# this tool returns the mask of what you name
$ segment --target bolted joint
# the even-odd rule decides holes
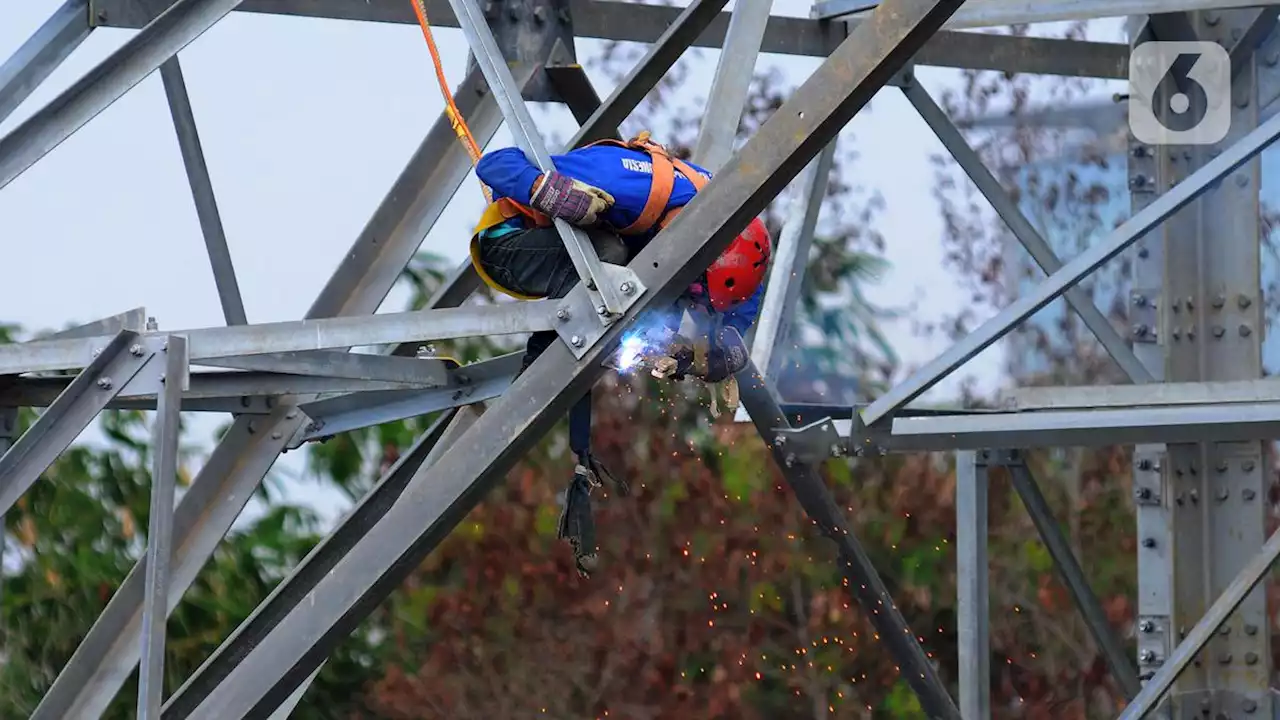
[[[100,377],[96,383],[97,387],[103,390],[110,390],[113,386],[113,380],[109,377]]]

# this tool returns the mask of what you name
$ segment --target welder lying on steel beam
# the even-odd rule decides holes
[[[471,240],[471,259],[479,275],[492,288],[522,300],[563,297],[581,280],[550,218],[560,218],[586,230],[601,261],[625,266],[712,178],[708,171],[679,160],[643,133],[629,142],[605,140],[551,158],[557,170],[543,174],[518,148],[505,148],[483,155],[476,168],[479,179],[493,191],[494,202],[487,207]],[[646,365],[656,377],[680,380],[693,375],[712,386],[712,409],[717,412],[719,394],[732,412],[737,407],[737,386],[733,376],[746,365],[749,355],[742,338],[756,318],[770,255],[770,238],[763,222],[756,218],[671,308],[649,313],[625,339],[613,365],[622,371]],[[573,545],[578,571],[586,576],[596,563],[596,544],[589,495],[601,475],[610,478],[624,495],[628,487],[614,478],[590,453],[591,401],[590,392],[570,410],[570,446],[579,461],[567,491],[558,534]],[[558,337],[554,331],[542,331],[529,338],[522,372]],[[678,332],[686,310],[696,330],[688,337]]]

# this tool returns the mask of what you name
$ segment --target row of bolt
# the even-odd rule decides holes
[[[499,17],[501,10],[499,2],[489,1],[484,8],[484,13],[487,19],[495,20]],[[535,23],[542,24],[547,21],[550,10],[542,5],[534,8],[531,14]],[[507,17],[514,22],[519,22],[522,16],[522,9],[516,5],[512,4],[507,7]],[[567,24],[572,20],[568,8],[562,8],[554,12],[561,23]]]
[[[1140,471],[1159,471],[1163,468],[1160,462],[1148,457],[1143,457],[1135,460],[1134,465]],[[1176,475],[1181,476],[1185,474],[1198,475],[1198,465],[1193,462],[1184,466],[1175,464],[1174,470]],[[1249,458],[1240,460],[1240,467],[1243,472],[1252,472],[1257,466],[1256,460]],[[1226,473],[1230,468],[1230,463],[1225,459],[1219,459],[1215,464],[1215,470],[1219,473]]]

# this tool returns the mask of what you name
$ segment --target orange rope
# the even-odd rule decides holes
[[[445,76],[441,60],[429,25],[423,0],[411,0],[431,56],[439,86],[445,101],[445,112],[455,133],[469,154],[473,167],[477,164],[481,156],[481,152],[461,113],[456,106]],[[489,188],[482,183],[481,187],[487,201],[493,202]]]

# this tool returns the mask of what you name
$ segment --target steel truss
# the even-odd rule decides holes
[[[608,136],[689,47],[723,47],[694,159],[717,172],[715,181],[627,268],[602,263],[578,229],[557,225],[583,282],[564,300],[488,305],[466,303],[479,281],[464,262],[423,311],[372,316],[471,168],[446,116],[435,123],[302,321],[248,324],[176,53],[225,15],[237,11],[403,23],[415,21],[406,0],[70,0],[0,68],[0,121],[98,26],[140,29],[122,48],[0,140],[0,189],[155,70],[160,70],[227,326],[159,332],[141,308],[0,351],[0,508],[10,508],[102,409],[156,409],[150,545],[34,713],[36,719],[98,718],[140,662],[139,718],[285,717],[329,654],[604,372],[602,362],[637,315],[655,303],[669,302],[746,224],[799,175],[753,346],[754,363],[740,375],[743,405],[807,514],[835,545],[846,584],[930,717],[978,720],[991,717],[986,560],[986,470],[1006,468],[1128,704],[1122,718],[1138,718],[1164,704],[1184,718],[1204,710],[1271,714],[1269,637],[1264,597],[1254,588],[1280,554],[1280,533],[1263,543],[1262,440],[1280,435],[1280,385],[1260,378],[1261,301],[1258,274],[1258,154],[1280,136],[1280,118],[1259,123],[1258,87],[1272,88],[1280,74],[1254,56],[1279,50],[1274,3],[1221,0],[1048,0],[1035,4],[1010,0],[820,0],[811,19],[771,17],[763,0],[724,14],[725,0],[696,0],[684,9],[595,0],[426,0],[432,23],[463,29],[476,61],[454,98],[482,145],[507,121],[518,144],[542,167],[551,162],[523,98],[560,99],[582,124],[570,147]],[[840,129],[885,84],[900,89],[1047,276],[1046,281],[883,397],[857,408],[781,406],[771,387],[797,298]],[[1134,216],[1106,240],[1069,261],[1058,258],[913,75],[913,64],[1123,79],[1130,47],[940,30],[1156,11],[1133,40],[1205,38],[1228,46],[1235,79],[1232,135],[1218,147],[1157,149],[1133,143]],[[171,698],[162,698],[164,622],[281,451],[333,434],[441,410],[443,414],[340,524]],[[919,450],[956,450],[960,645],[964,657],[956,704],[816,470],[826,458]],[[1127,657],[1024,460],[1024,447],[1134,443],[1141,581],[1138,664]],[[1057,297],[1064,297],[1134,385],[1018,390],[999,411],[929,411],[908,403]],[[736,155],[732,145],[757,57],[760,52],[823,56],[821,65]],[[555,329],[562,340],[514,381],[518,355],[463,366],[416,351],[424,341]],[[603,102],[573,60],[572,34],[650,43],[650,51]],[[230,412],[236,420],[174,509],[179,412]],[[1127,338],[1074,285],[1136,243],[1135,290]],[[540,39],[500,27],[503,4],[515,13],[551,12]],[[14,438],[13,415],[22,405],[48,408],[24,435]],[[1222,500],[1208,510],[1186,507],[1185,497]],[[348,352],[370,344],[393,348],[381,355]],[[1196,659],[1216,644],[1217,664]]]

